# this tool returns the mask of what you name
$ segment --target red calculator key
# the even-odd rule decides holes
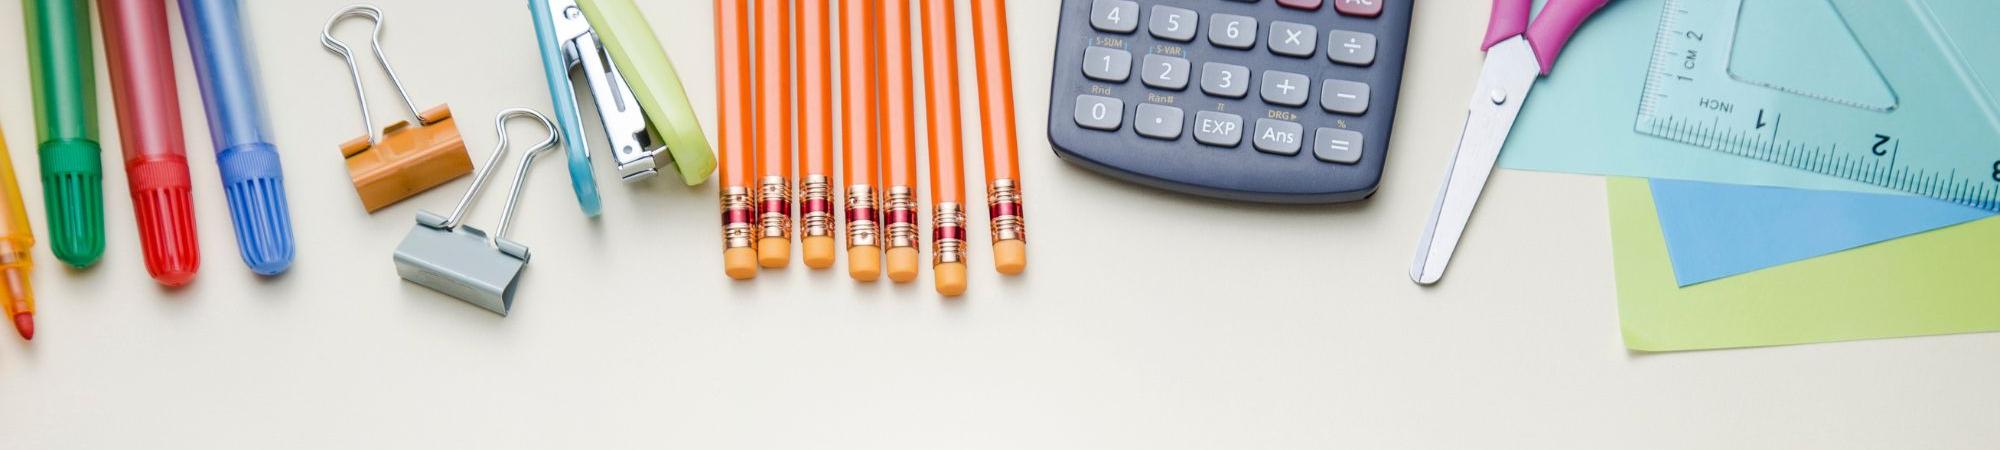
[[[1341,15],[1364,17],[1376,17],[1380,15],[1383,6],[1382,2],[1391,0],[1334,0],[1335,8]]]
[[[1316,10],[1320,8],[1322,4],[1322,0],[1278,0],[1279,4],[1284,7],[1305,10]]]

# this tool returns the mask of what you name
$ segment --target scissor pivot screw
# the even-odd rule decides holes
[[[1505,104],[1507,100],[1507,95],[1505,91],[1501,89],[1495,89],[1490,92],[1491,101],[1495,104],[1500,105]]]

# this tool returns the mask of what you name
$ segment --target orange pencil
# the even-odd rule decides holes
[[[791,105],[789,0],[763,0],[758,3],[753,22],[756,66],[754,72],[758,157],[757,165],[762,177],[759,182],[758,198],[761,232],[757,248],[759,263],[766,268],[781,268],[789,263],[793,209],[791,177],[792,172],[791,149]]]
[[[931,121],[927,128],[933,229],[933,261],[936,291],[947,296],[961,295],[967,287],[966,215],[964,186],[963,135],[961,123],[954,4],[957,0],[923,0],[921,7],[922,36],[924,41],[926,102]]]
[[[887,244],[889,278],[898,283],[913,281],[919,272],[920,225],[918,221],[916,181],[916,137],[915,87],[912,71],[910,3],[902,0],[882,0],[881,26],[877,30],[880,103],[884,122],[882,126],[884,176],[886,186],[882,202]]]
[[[717,79],[720,86],[718,101],[719,130],[718,179],[722,212],[725,270],[729,277],[740,280],[754,278],[757,272],[755,209],[750,185],[756,174],[755,162],[749,154],[755,145],[750,91],[751,79],[750,67],[749,0],[716,0]]]
[[[872,0],[844,0],[840,10],[841,38],[842,92],[843,155],[841,180],[848,183],[845,193],[846,238],[850,276],[859,281],[874,281],[880,276],[881,266],[878,202],[876,196],[878,162],[876,144],[875,52],[870,33],[878,27]]]
[[[835,257],[832,165],[834,146],[833,68],[830,0],[812,1],[801,1],[798,15],[800,59],[799,70],[803,137],[799,150],[801,163],[799,200],[800,210],[800,233],[805,265],[816,270],[832,267]]]
[[[1026,266],[1025,223],[1020,181],[1010,54],[1005,0],[972,0],[972,15],[979,100],[988,202],[996,268],[1000,273],[1010,275],[1022,273]]]

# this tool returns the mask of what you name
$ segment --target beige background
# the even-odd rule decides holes
[[[389,257],[419,209],[447,210],[467,179],[371,216],[361,211],[333,145],[362,131],[342,64],[318,45],[318,28],[344,0],[248,1],[301,242],[298,264],[286,276],[260,281],[236,255],[185,47],[175,39],[206,265],[192,287],[162,290],[145,277],[118,158],[107,166],[109,253],[94,270],[67,270],[41,250],[39,338],[31,344],[0,338],[0,448],[462,448],[982,448],[1195,449],[1240,448],[1992,448],[2000,439],[2000,335],[1975,335],[1664,355],[1633,355],[1620,346],[1602,182],[1597,178],[1511,172],[1496,175],[1446,283],[1431,290],[1411,285],[1406,270],[1463,116],[1462,103],[1482,58],[1475,45],[1486,19],[1485,1],[1433,0],[1419,4],[1388,177],[1372,201],[1335,207],[1268,207],[1202,200],[1126,185],[1062,163],[1048,150],[1043,130],[1056,0],[1015,0],[1011,11],[1033,260],[1029,275],[1011,280],[993,276],[985,245],[976,247],[972,294],[951,302],[934,297],[928,285],[856,285],[840,273],[790,269],[738,284],[720,275],[714,187],[685,188],[671,177],[636,186],[613,182],[607,158],[597,158],[607,212],[597,221],[581,218],[559,163],[535,167],[515,237],[536,251],[513,316],[505,319],[397,279]],[[523,1],[387,1],[386,47],[421,105],[450,102],[477,160],[495,144],[489,118],[504,107],[550,108]],[[710,1],[657,0],[643,6],[700,105],[715,102]],[[34,174],[33,121],[18,6],[0,8],[0,112],[16,167]],[[492,224],[501,198],[489,195],[470,223]],[[107,93],[102,137],[112,156],[118,147]],[[43,233],[39,182],[22,186]],[[373,65],[365,67],[378,100],[393,95]],[[338,35],[359,44],[367,27],[349,22]],[[400,117],[391,102],[377,101],[377,118]]]

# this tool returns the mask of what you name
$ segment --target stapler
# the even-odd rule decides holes
[[[621,178],[629,182],[649,178],[665,167],[673,167],[689,186],[702,184],[714,169],[714,156],[672,66],[634,5],[624,0],[578,2],[574,0],[529,0],[559,131],[566,146],[573,187],[586,215],[595,216],[601,211],[588,143],[584,135],[579,103],[573,92],[576,81],[574,74],[581,72],[603,127]]]

